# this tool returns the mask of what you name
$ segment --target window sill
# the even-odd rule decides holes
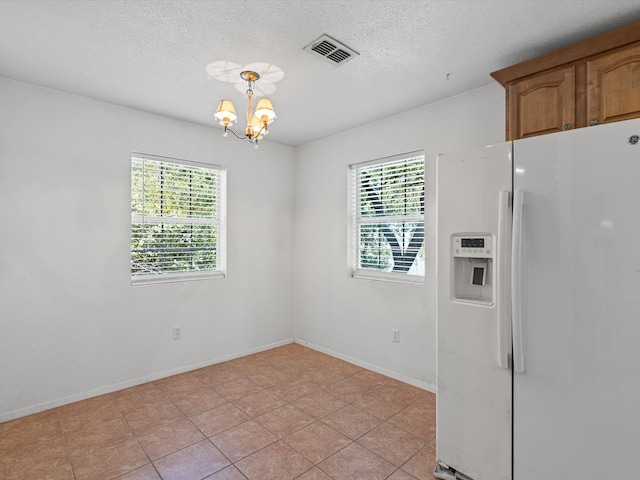
[[[131,286],[158,284],[184,282],[226,278],[224,272],[218,271],[214,271],[212,272],[193,273],[171,274],[143,275],[131,277]]]
[[[424,285],[424,276],[410,275],[402,273],[382,272],[363,270],[355,270],[352,274],[352,278],[360,279],[404,284],[417,285]]]

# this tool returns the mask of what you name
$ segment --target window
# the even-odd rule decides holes
[[[424,279],[424,227],[425,169],[424,152],[419,151],[350,166],[351,188],[351,261],[354,277],[359,277],[395,281],[422,283]]]
[[[223,277],[225,265],[225,169],[219,166],[141,154],[133,154],[131,161],[131,271],[132,283],[153,283]]]

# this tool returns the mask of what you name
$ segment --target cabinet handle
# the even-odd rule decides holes
[[[590,123],[590,126],[594,126],[598,124],[598,119],[591,119],[589,123]]]
[[[571,124],[567,123],[568,124],[564,124],[563,128],[565,129],[563,130],[570,130],[572,128]]]

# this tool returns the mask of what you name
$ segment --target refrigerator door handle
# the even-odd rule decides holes
[[[505,369],[510,369],[509,358],[512,346],[511,341],[512,335],[511,330],[510,307],[510,293],[509,280],[510,276],[509,265],[509,259],[511,236],[511,225],[510,192],[507,190],[501,190],[499,196],[498,225],[497,268],[497,290],[496,294],[497,300],[496,306],[497,310],[499,355],[498,360],[499,367]]]
[[[521,279],[522,251],[522,219],[524,200],[524,191],[515,189],[514,194],[513,219],[512,258],[511,264],[512,272],[511,278],[512,280],[511,286],[512,290],[511,294],[512,300],[512,314],[514,373],[524,373],[524,360],[522,336]]]

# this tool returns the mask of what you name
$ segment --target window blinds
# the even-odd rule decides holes
[[[352,230],[356,273],[365,271],[424,276],[424,179],[425,165],[423,152],[412,153],[352,166]]]
[[[224,207],[225,171],[223,167],[148,155],[134,154],[131,161],[131,275],[134,282],[162,276],[175,280],[190,279],[201,274],[208,276],[222,276],[224,264]]]

